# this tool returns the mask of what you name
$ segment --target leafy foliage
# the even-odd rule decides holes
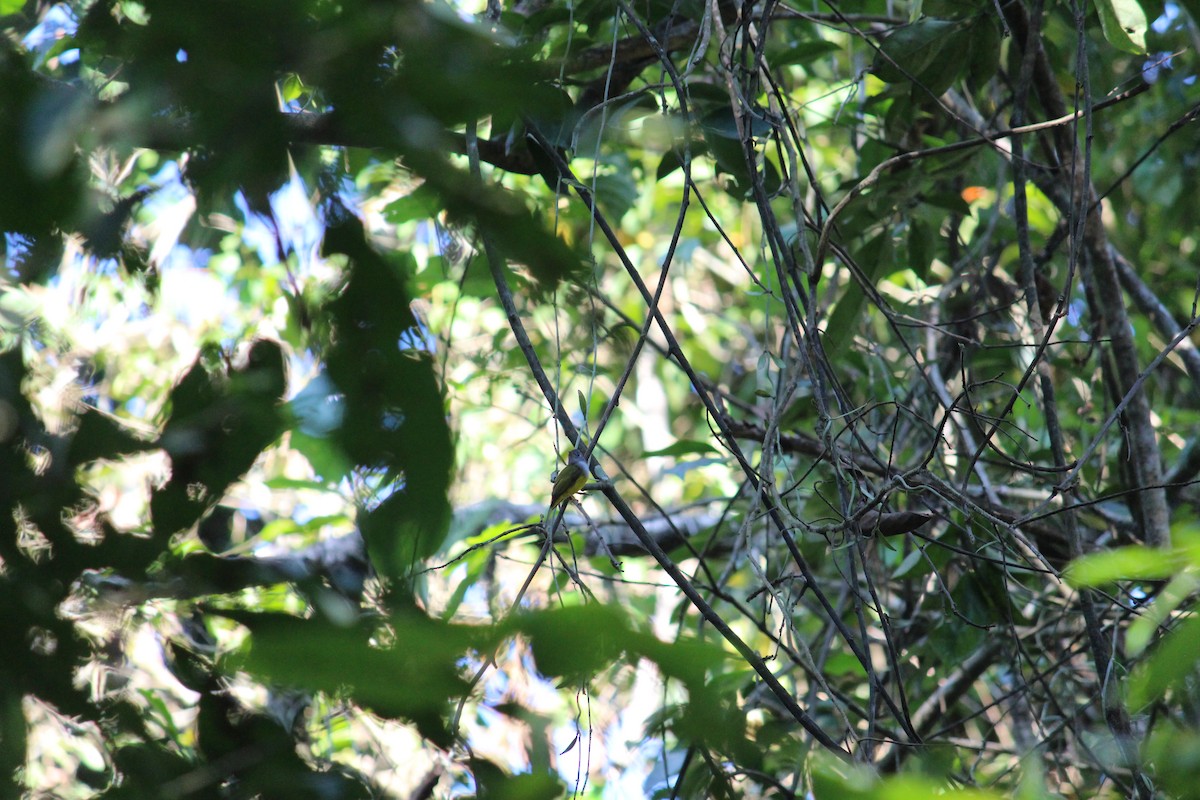
[[[5,266],[0,308],[0,621],[10,652],[0,667],[0,766],[29,792],[68,797],[449,796],[871,797],[1193,793],[1197,472],[1196,235],[1186,192],[1196,175],[1195,4],[985,2],[861,2],[808,9],[774,3],[613,3],[221,2],[99,0],[53,5],[0,1],[0,222]],[[575,448],[592,458],[589,493],[560,510],[546,509],[557,453]]]

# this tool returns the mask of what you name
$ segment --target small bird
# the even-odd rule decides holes
[[[883,536],[894,536],[901,535],[915,531],[932,519],[934,515],[924,512],[903,511],[897,512],[882,512],[877,509],[871,509],[863,514],[856,526],[863,536],[871,536],[877,531]]]
[[[566,465],[559,471],[553,485],[550,507],[552,509],[564,504],[579,491],[584,487],[588,480],[589,474],[589,465],[582,452],[573,449],[568,456]]]

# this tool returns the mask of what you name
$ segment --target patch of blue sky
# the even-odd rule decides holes
[[[120,308],[114,308],[105,316],[80,313],[80,308],[92,296],[94,276],[98,262],[84,251],[74,247],[68,249],[65,258],[56,271],[45,280],[47,291],[41,302],[38,315],[56,329],[71,328],[77,336],[98,333],[102,325],[109,319],[120,319]]]
[[[472,609],[481,616],[485,616],[490,613],[489,608],[490,599],[488,587],[478,582],[471,585],[464,594],[460,610]],[[461,582],[466,576],[466,568],[456,571],[453,578],[454,582]]]
[[[488,677],[484,685],[483,702],[489,705],[496,705],[506,702],[510,699],[508,695],[510,682],[507,673],[500,669],[495,669]],[[516,645],[514,639],[503,645],[512,651]],[[513,656],[511,651],[508,657]]]
[[[1156,34],[1163,35],[1182,24],[1186,24],[1186,17],[1182,14],[1180,5],[1176,2],[1169,0],[1164,4],[1162,13],[1151,23],[1150,27]],[[1159,78],[1162,71],[1169,70],[1174,67],[1172,58],[1174,54],[1169,52],[1160,52],[1151,54],[1143,66],[1143,78],[1148,83],[1153,83]],[[1197,79],[1197,74],[1189,74],[1182,78],[1183,85],[1188,86],[1194,85]]]
[[[301,177],[293,172],[288,182],[269,199],[284,246],[296,254],[299,268],[303,272],[307,272],[319,256],[319,249],[324,233],[324,226],[310,199],[310,193]]]
[[[1151,23],[1151,27],[1156,33],[1161,34],[1165,33],[1180,14],[1180,9],[1177,3],[1173,2],[1166,2],[1163,9],[1163,13]]]
[[[344,397],[323,370],[292,398],[289,405],[298,422],[298,430],[307,435],[317,437],[327,436],[340,427],[344,416]]]
[[[1144,62],[1142,69],[1143,78],[1147,83],[1152,84],[1158,80],[1162,72],[1171,70],[1173,67],[1173,61],[1172,54],[1168,52],[1151,53],[1151,57]]]
[[[272,219],[251,209],[243,193],[239,191],[234,197],[234,204],[243,216],[244,222],[239,234],[243,243],[256,253],[261,263],[265,265],[273,265],[279,263],[279,248],[274,223]]]
[[[642,796],[649,797],[660,795],[665,796],[671,794],[671,789],[679,779],[679,773],[687,759],[687,749],[679,748],[663,752],[661,740],[648,740],[639,751],[653,767],[642,782],[641,790]]]
[[[19,278],[20,266],[31,250],[32,242],[27,236],[19,233],[4,232],[4,267],[5,278],[15,279]]]
[[[629,738],[629,729],[623,725],[618,725],[607,735],[606,752],[621,753],[624,757],[610,766],[618,773],[605,782],[601,796],[607,800],[653,796],[648,790],[652,787],[665,787],[674,776],[664,774],[663,749],[661,740],[654,738]],[[668,773],[673,766],[668,763],[665,768]],[[644,736],[644,731],[639,731],[637,736]]]
[[[78,21],[73,12],[66,4],[56,4],[49,9],[38,24],[22,39],[22,44],[29,50],[37,54],[35,62],[36,66],[42,66],[48,53],[60,39],[74,34],[78,25]],[[58,54],[57,59],[60,64],[69,64],[79,60],[79,52],[76,48]]]
[[[131,418],[138,419],[145,419],[149,411],[148,405],[145,399],[139,396],[134,396],[125,401],[124,405],[124,409]]]
[[[121,275],[120,263],[117,259],[109,258],[103,258],[101,259],[94,259],[91,266],[91,270],[95,275],[107,277],[117,277]]]
[[[549,713],[560,705],[560,697],[556,683],[543,677],[536,667],[536,663],[532,653],[526,649],[521,654],[521,661],[523,669],[530,679],[524,688],[525,694],[523,702],[527,707],[536,712],[543,713]]]
[[[174,204],[184,201],[192,192],[183,181],[178,161],[174,159],[166,159],[159,170],[150,177],[150,185],[154,190],[146,199],[142,207],[143,211],[152,212],[162,204]]]
[[[452,243],[451,235],[447,232],[432,219],[424,219],[417,222],[414,234],[415,244],[426,246],[433,255],[442,255],[445,249]]]
[[[295,267],[300,275],[306,275],[317,261],[325,226],[309,200],[309,192],[302,178],[293,172],[288,181],[268,197],[271,210],[269,217],[250,208],[243,194],[239,192],[234,199],[235,205],[242,213],[245,221],[241,234],[243,239],[264,265],[274,265],[280,263],[280,256],[294,253],[296,257]]]
[[[1071,301],[1068,305],[1067,312],[1067,321],[1072,325],[1077,327],[1081,324],[1086,307],[1086,304],[1081,300],[1076,299]]]
[[[235,288],[230,286],[207,268],[211,254],[206,250],[194,250],[178,244],[169,253],[160,267],[161,280],[156,311],[179,322],[190,330],[210,336],[215,333],[232,349],[239,341],[247,329],[243,305]]]
[[[403,478],[394,478],[388,475],[384,470],[359,467],[355,471],[358,486],[365,491],[366,496],[361,503],[361,507],[368,512],[376,510],[392,495],[405,489],[406,483]]]
[[[436,353],[437,347],[437,339],[423,322],[419,318],[417,325],[410,327],[403,331],[398,341],[399,348],[402,352],[421,351],[431,353]]]
[[[180,246],[178,241],[195,209],[190,188],[184,182],[178,162],[172,158],[164,161],[160,169],[149,178],[147,184],[137,187],[142,190],[150,190],[138,211],[139,222],[132,232],[134,236],[142,238],[151,248],[149,262],[157,266],[167,261],[172,250]],[[208,259],[194,256],[193,261]]]

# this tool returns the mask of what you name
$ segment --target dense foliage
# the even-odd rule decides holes
[[[0,712],[0,769],[35,797],[702,796],[1195,796],[1200,750],[1196,695],[1200,401],[1195,227],[1197,3],[960,0],[823,2],[526,0],[483,7],[403,0],[100,0],[55,4],[0,0],[0,292]],[[550,509],[551,478],[576,448],[592,468],[586,491]]]

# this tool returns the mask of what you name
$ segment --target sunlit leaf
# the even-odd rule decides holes
[[[1145,13],[1137,0],[1097,0],[1096,6],[1104,36],[1113,46],[1123,51],[1138,54],[1146,54],[1145,36],[1148,26]]]
[[[1178,552],[1133,545],[1085,556],[1072,562],[1064,574],[1064,579],[1075,588],[1100,586],[1120,580],[1152,580],[1170,577],[1180,570],[1186,563]]]

